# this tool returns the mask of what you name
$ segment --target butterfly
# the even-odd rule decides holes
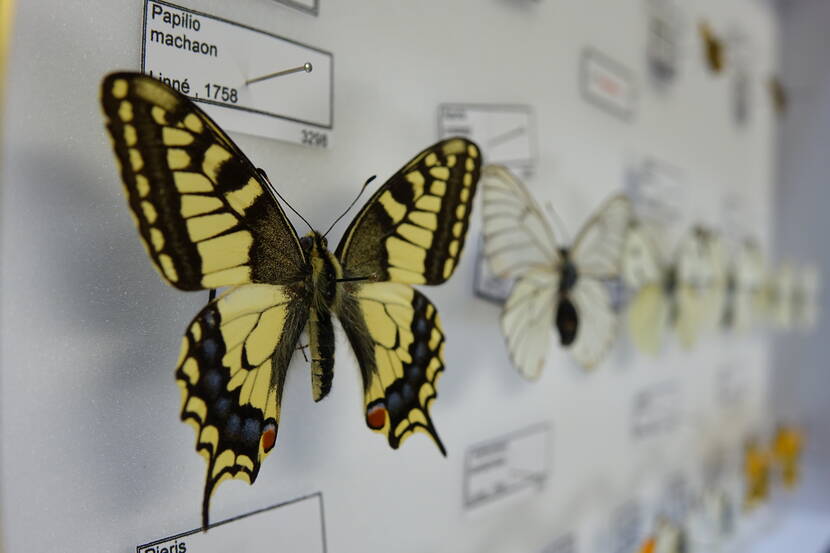
[[[699,32],[704,44],[704,57],[710,70],[714,73],[720,73],[723,69],[725,65],[726,47],[722,39],[716,35],[708,23],[704,21],[699,23]]]
[[[750,439],[745,446],[744,459],[745,497],[745,508],[750,509],[767,499],[769,492],[770,466],[770,461],[768,453],[762,449],[762,448],[756,439]]]
[[[752,240],[745,240],[739,247],[735,255],[733,263],[727,272],[723,314],[722,319],[723,326],[739,331],[746,331],[756,323],[761,314],[763,307],[763,286],[764,275],[763,258],[757,243]]]
[[[682,345],[688,349],[693,345],[706,324],[707,314],[711,312],[711,305],[719,302],[707,295],[714,279],[712,253],[708,246],[706,231],[697,226],[682,239],[673,263],[666,263],[650,233],[642,223],[633,220],[626,235],[622,264],[622,280],[631,293],[626,310],[629,333],[635,346],[645,353],[654,354],[658,353],[663,343],[664,335],[669,328],[675,328]]]
[[[794,310],[795,304],[800,302],[794,302],[796,283],[795,269],[791,264],[785,263],[773,270],[766,276],[764,304],[768,321],[775,327],[784,330],[792,329],[794,325]]]
[[[675,523],[664,517],[660,517],[657,522],[656,527],[652,536],[648,538],[641,548],[641,553],[685,553],[688,548],[688,542],[685,530]]]
[[[631,213],[629,200],[623,196],[613,196],[584,226],[571,247],[560,247],[544,214],[523,184],[503,166],[489,165],[482,172],[485,254],[492,270],[499,278],[518,277],[505,304],[501,319],[501,325],[513,364],[525,378],[534,379],[540,375],[550,343],[550,324],[556,327],[562,346],[568,348],[576,361],[585,368],[592,368],[601,360],[613,342],[616,329],[616,319],[606,281],[618,278],[623,238]]]
[[[774,457],[779,468],[782,480],[785,486],[789,489],[794,489],[798,483],[800,478],[800,459],[803,447],[803,436],[801,431],[797,427],[789,426],[780,426],[777,431],[774,440],[773,447]]]
[[[819,313],[820,274],[815,266],[803,266],[793,277],[792,298],[791,303],[792,319],[795,326],[805,331],[812,331],[818,323]]]
[[[300,238],[274,196],[266,178],[219,127],[189,99],[159,81],[138,73],[115,73],[102,80],[101,99],[130,208],[149,256],[164,280],[180,290],[226,289],[198,313],[186,330],[175,372],[182,394],[181,418],[196,429],[198,452],[208,461],[202,508],[203,527],[207,529],[210,497],[218,483],[232,477],[254,483],[264,457],[275,447],[285,373],[305,327],[308,333],[313,400],[325,398],[332,385],[335,341],[332,313],[338,318],[357,359],[362,378],[365,419],[369,428],[385,435],[394,450],[413,432],[425,432],[446,455],[429,413],[443,365],[444,335],[435,306],[411,284],[441,284],[452,275],[461,256],[482,160],[476,144],[461,138],[446,139],[419,153],[374,193],[348,227],[336,250],[330,252],[325,235],[313,230]]]

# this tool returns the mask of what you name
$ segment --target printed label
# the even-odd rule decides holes
[[[642,511],[640,505],[635,501],[630,501],[617,508],[612,515],[611,526],[611,551],[614,553],[632,553],[637,551],[642,532]]]
[[[681,398],[676,385],[672,383],[661,383],[644,388],[635,393],[631,405],[631,427],[632,435],[636,438],[642,438],[667,432],[675,427],[679,423],[680,411],[679,402]]]
[[[521,178],[527,178],[532,174],[534,163],[534,146],[535,136],[533,112],[529,106],[523,105],[471,104],[441,104],[438,114],[439,138],[462,136],[475,141],[487,154],[487,163],[492,164],[500,164],[508,167]]]
[[[616,116],[629,120],[634,114],[636,103],[636,89],[632,74],[628,69],[609,57],[592,48],[588,48],[583,51],[582,57],[580,81],[583,95],[586,100]]]
[[[142,48],[142,71],[166,83],[195,101],[224,129],[297,143],[319,148],[330,147],[333,124],[333,54],[233,22],[157,0],[145,0],[144,29]],[[247,81],[289,69],[302,67],[307,63],[311,64],[311,72],[302,71],[246,84]]]
[[[546,466],[548,431],[547,425],[540,424],[468,448],[465,457],[463,489],[463,500],[465,508],[471,509],[503,498],[523,490],[541,489],[547,476]]]
[[[210,525],[207,532],[196,529],[136,547],[136,553],[256,553],[262,552],[262,537],[267,535],[274,551],[285,551],[309,553],[325,553],[326,549],[322,493],[317,493]]]

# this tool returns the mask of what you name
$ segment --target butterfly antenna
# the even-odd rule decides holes
[[[261,175],[268,185],[269,189],[293,212],[309,227],[309,230],[313,232],[313,229],[309,222],[277,191],[268,178],[264,170],[260,168],[257,168],[258,173]]]
[[[545,202],[545,207],[551,216],[553,220],[559,227],[561,233],[564,238],[564,243],[571,244],[571,239],[567,232],[567,229],[562,220],[558,215],[550,201]]]
[[[335,219],[333,223],[329,227],[323,235],[325,237],[340,220],[348,213],[358,200],[362,194],[368,186],[376,177],[376,174],[368,178],[361,188],[358,194],[355,198],[341,215]]]

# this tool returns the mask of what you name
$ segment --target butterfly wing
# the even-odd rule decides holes
[[[396,450],[402,441],[415,431],[425,432],[432,438],[442,453],[446,453],[432,422],[429,411],[430,405],[437,395],[437,379],[444,368],[443,359],[444,336],[436,309],[426,297],[409,285],[398,283],[373,283],[362,285],[348,284],[338,312],[338,316],[357,358],[364,384],[364,405],[367,424],[371,429],[385,434],[391,447]]]
[[[676,291],[677,316],[675,321],[675,325],[681,345],[688,349],[695,343],[706,321],[707,312],[704,291],[711,276],[705,236],[699,229],[693,229],[681,242],[676,263],[677,284]]]
[[[818,312],[820,279],[818,269],[814,266],[806,266],[801,268],[795,279],[792,303],[793,318],[796,324],[801,328],[808,331],[812,330],[816,327],[818,320]]]
[[[356,356],[362,373],[367,426],[385,434],[392,448],[396,448],[414,431],[425,431],[445,454],[429,413],[429,406],[436,396],[436,381],[443,368],[443,334],[435,307],[409,284],[441,284],[453,273],[464,245],[473,200],[480,172],[480,154],[476,144],[461,138],[452,138],[440,142],[418,154],[376,192],[349,226],[335,253],[347,277],[368,277],[370,284],[346,284],[338,315]]]
[[[623,246],[631,218],[630,201],[625,197],[620,195],[611,198],[600,209],[596,215],[589,220],[577,236],[571,251],[580,278],[568,294],[577,314],[578,330],[570,348],[574,359],[585,368],[593,368],[605,355],[614,341],[617,325],[606,280],[620,278]]]
[[[303,256],[296,233],[279,205],[271,195],[261,175],[233,142],[208,116],[186,97],[159,81],[138,73],[118,73],[107,76],[102,83],[101,100],[132,213],[147,251],[163,278],[181,290],[194,290],[248,283],[284,284],[298,279],[304,265]]]
[[[616,336],[617,316],[613,310],[608,289],[604,282],[591,278],[581,278],[570,292],[570,298],[579,317],[579,326],[575,337],[570,347],[571,354],[578,363],[585,369],[592,369],[602,360],[612,345]]]
[[[474,196],[480,172],[480,152],[475,144],[462,138],[450,138],[425,149],[382,185],[348,227],[335,252],[347,276],[369,277],[373,281],[389,281],[413,284],[441,284],[453,273],[463,248]]]
[[[727,265],[726,254],[722,239],[718,233],[706,230],[704,236],[704,240],[706,245],[705,252],[707,275],[703,291],[704,327],[708,329],[716,328],[722,321],[727,298]]]
[[[646,353],[655,354],[659,352],[664,334],[669,322],[671,307],[670,299],[667,295],[664,286],[665,270],[657,247],[641,224],[632,224],[629,228],[623,248],[622,265],[622,277],[626,286],[633,294],[627,306],[627,315],[628,327],[631,338],[636,347]]]
[[[763,289],[763,262],[759,248],[754,242],[748,241],[742,244],[738,250],[733,271],[734,287],[731,294],[729,309],[731,314],[730,326],[741,333],[750,329],[757,320],[761,312]]]
[[[509,278],[521,275],[533,267],[556,267],[561,259],[553,232],[544,214],[522,182],[503,166],[489,165],[482,172],[484,237],[485,241],[485,254],[492,271],[500,278]]]
[[[195,428],[197,437],[197,451],[205,457],[208,467],[203,503],[203,526],[207,528],[209,501],[215,487],[226,478],[238,478],[253,484],[262,461],[275,443],[279,422],[281,397],[286,370],[308,316],[308,304],[292,287],[255,284],[232,288],[204,308],[191,323],[184,338],[175,377],[182,391],[181,418]]]
[[[551,341],[551,331],[550,327],[553,322],[560,275],[549,268],[537,267],[529,269],[516,281],[506,302],[501,317],[501,326],[512,362],[521,375],[529,379],[537,379],[541,372]]]
[[[631,208],[630,201],[624,195],[618,195],[609,199],[591,219],[585,224],[575,240],[571,251],[574,262],[577,266],[580,278],[612,279],[620,277],[622,252],[627,230],[631,219]]]

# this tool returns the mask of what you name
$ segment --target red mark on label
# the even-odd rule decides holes
[[[621,88],[620,83],[614,79],[608,76],[604,75],[597,76],[597,81],[599,88],[603,90],[608,94],[612,96],[616,96],[620,94]]]

